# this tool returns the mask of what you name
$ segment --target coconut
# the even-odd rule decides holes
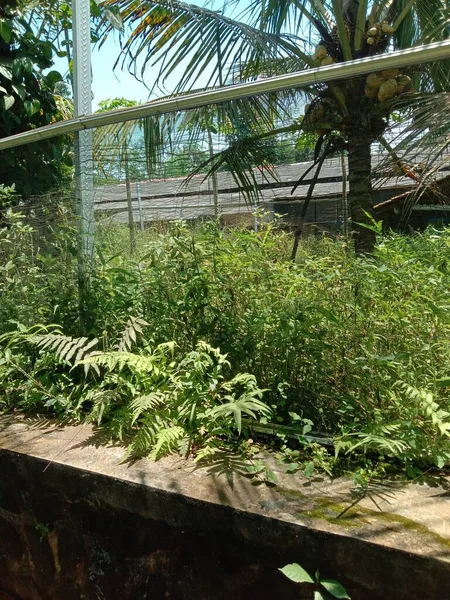
[[[322,65],[320,66],[328,66],[334,64],[335,61],[334,60],[331,56],[328,55],[323,58],[322,59],[320,64]]]
[[[367,31],[367,35],[373,37],[374,37],[378,34],[378,30],[379,31],[377,27],[372,27]]]
[[[378,96],[378,89],[376,89],[368,85],[366,85],[364,91],[366,97],[372,99],[376,99]]]
[[[397,69],[389,69],[391,70],[386,70],[381,72],[384,78],[387,79],[392,79],[396,78],[399,74],[399,70]]]
[[[385,77],[383,77],[383,75],[379,73],[371,73],[367,78],[366,82],[367,86],[368,86],[377,90],[379,89],[382,84],[386,81]]]
[[[396,78],[397,82],[398,90],[398,94],[401,94],[409,92],[413,90],[413,88],[412,81],[410,77],[406,75],[400,75]]]
[[[383,83],[380,88],[378,94],[378,98],[380,102],[384,102],[386,100],[393,98],[398,92],[398,87],[396,79],[389,79]]]
[[[392,35],[395,31],[394,27],[392,26],[387,22],[383,22],[381,26],[381,31],[386,34],[388,35]]]
[[[326,57],[327,55],[327,51],[326,47],[322,45],[318,45],[316,48],[315,53],[315,57],[318,59],[322,59]]]
[[[370,45],[374,45],[375,43],[375,38],[373,37],[368,37],[367,40],[367,44]]]

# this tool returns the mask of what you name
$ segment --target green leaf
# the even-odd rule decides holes
[[[332,580],[322,579],[324,580],[320,580],[320,584],[327,590],[327,592],[335,598],[342,599],[346,599],[351,600],[347,593],[345,589],[338,581]]]
[[[270,483],[278,483],[278,479],[276,475],[273,471],[269,470],[267,470],[266,473],[266,481],[268,481]]]
[[[287,472],[289,473],[293,473],[297,471],[299,468],[299,464],[297,463],[290,463],[287,468]]]
[[[14,105],[15,101],[15,100],[14,96],[10,95],[6,96],[3,99],[4,110],[8,110]]]
[[[439,454],[433,457],[433,461],[436,466],[440,469],[445,468],[443,467],[447,464],[446,463],[445,457]]]
[[[450,377],[445,377],[436,380],[436,384],[440,387],[450,387]]]
[[[24,100],[27,94],[25,87],[19,84],[13,84],[12,87],[14,91],[19,97],[22,101]]]
[[[52,87],[58,82],[62,81],[63,79],[62,74],[55,70],[51,70],[46,76],[46,79],[49,86]]]
[[[304,474],[306,477],[310,477],[313,475],[315,467],[315,465],[313,461],[311,461],[307,463],[304,470]]]
[[[302,568],[299,564],[295,563],[291,563],[282,568],[279,569],[287,578],[296,583],[314,583],[314,581],[307,571]]]
[[[26,57],[18,58],[13,60],[12,67],[12,73],[15,78],[20,77],[24,73],[31,73],[33,69],[33,64],[30,58]]]
[[[0,75],[4,77],[6,79],[11,80],[12,78],[12,72],[10,68],[6,66],[0,64]]]
[[[35,99],[32,101],[28,100],[24,102],[24,107],[28,117],[30,118],[39,111],[41,106],[39,101]]]
[[[20,58],[15,58],[12,64],[12,75],[16,78],[20,76],[22,71],[22,62]]]
[[[4,20],[0,19],[0,35],[3,39],[6,44],[9,44],[11,40],[12,36],[11,22],[9,21]]]
[[[32,72],[33,68],[33,64],[30,58],[26,57],[25,57],[21,59],[22,63],[22,68],[25,72],[30,73]]]
[[[314,600],[327,600],[323,594],[319,591],[315,591],[314,594]]]

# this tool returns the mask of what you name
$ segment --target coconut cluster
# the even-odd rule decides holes
[[[395,30],[393,26],[391,26],[388,21],[384,21],[376,24],[367,31],[366,41],[368,45],[376,47],[382,45],[382,43],[386,42],[386,39],[394,34]]]
[[[334,64],[335,60],[329,55],[327,50],[325,46],[320,43],[316,48],[314,53],[312,57],[316,64],[320,66],[326,66]]]
[[[406,75],[401,74],[397,68],[383,71],[380,73],[373,73],[368,76],[366,81],[365,92],[366,97],[373,99],[377,99],[381,102],[391,99],[404,93],[410,92],[413,88],[411,78]]]

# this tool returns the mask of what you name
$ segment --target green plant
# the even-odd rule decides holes
[[[35,526],[35,530],[39,533],[40,538],[41,543],[48,535],[50,531],[48,524],[45,524],[41,522],[37,522]]]
[[[12,204],[16,201],[17,197],[14,184],[10,187],[0,184],[0,214]]]
[[[172,386],[193,387],[205,400],[212,429],[225,424],[233,444],[251,434],[275,445],[288,469],[313,478],[323,472],[335,475],[342,468],[354,469],[388,463],[409,473],[443,467],[449,462],[450,268],[450,229],[432,230],[410,237],[393,234],[381,238],[373,255],[357,259],[344,239],[309,238],[300,244],[296,264],[288,262],[290,237],[268,222],[257,232],[235,229],[220,230],[215,223],[193,224],[182,222],[150,228],[138,235],[136,252],[130,257],[127,227],[100,223],[97,235],[97,259],[91,277],[86,340],[81,341],[77,317],[77,261],[73,231],[64,214],[48,233],[37,232],[23,215],[8,213],[0,230],[0,409],[20,409],[91,419],[115,434],[121,410],[127,424],[122,427],[123,439],[132,439],[146,416],[145,410],[132,427],[130,403],[138,396],[143,374],[131,373],[132,361],[150,358],[171,339],[175,342],[173,360],[167,348],[158,358]],[[98,339],[88,352],[101,352],[118,364],[74,365],[79,349]],[[228,434],[191,436],[197,456],[208,443],[212,455],[216,442],[218,458]],[[264,390],[264,403],[271,408],[270,422],[252,430],[253,413],[267,421],[258,390]],[[63,346],[42,346],[24,337],[46,332]],[[216,404],[206,389],[220,363],[219,399]],[[203,342],[227,358],[209,355],[214,365],[199,367],[206,358],[198,343]],[[189,427],[189,421],[169,418],[175,427]],[[198,413],[203,400],[196,404],[194,422],[202,429]],[[324,440],[338,450],[337,456],[320,442]],[[29,330],[40,322],[46,331]],[[190,360],[192,365],[180,366],[183,360]]]
[[[55,86],[63,80],[59,72],[52,70],[54,47],[50,40],[40,38],[27,18],[33,11],[30,4],[17,0],[9,0],[0,7],[0,137],[22,132],[29,129],[50,124],[61,117],[55,98]],[[73,161],[65,137],[61,136],[50,140],[43,140],[37,148],[34,144],[12,149],[2,153],[0,165],[0,183],[10,186],[14,184],[19,196],[27,197],[33,194],[40,194],[50,189],[60,186],[69,173]],[[40,33],[47,28],[42,27]]]
[[[311,584],[314,586],[315,590],[312,597],[315,600],[326,600],[327,598],[350,599],[344,587],[336,580],[322,579],[318,570],[313,577],[297,563],[291,563],[279,569],[287,578],[296,583]]]
[[[127,327],[118,340],[117,349],[106,351],[96,350],[99,339],[75,338],[62,335],[58,329],[45,332],[24,330],[1,336],[0,342],[8,342],[0,365],[9,366],[6,377],[11,376],[11,367],[25,377],[27,389],[31,386],[34,395],[41,395],[44,408],[62,411],[63,415],[78,416],[105,427],[112,437],[130,442],[124,459],[131,455],[149,455],[155,459],[172,451],[181,451],[186,455],[208,446],[220,451],[242,434],[242,413],[257,419],[260,415],[268,417],[272,411],[261,401],[263,390],[259,389],[253,375],[239,374],[227,380],[223,372],[231,366],[224,355],[204,342],[198,342],[197,347],[179,360],[176,356],[176,343],[163,343],[152,349],[146,344],[134,354],[130,350],[146,322],[136,317],[128,321]],[[36,345],[41,354],[34,364],[34,373],[30,375],[13,359],[11,349],[24,344]],[[56,376],[55,369],[58,364],[60,371],[53,383],[48,386],[49,380]]]

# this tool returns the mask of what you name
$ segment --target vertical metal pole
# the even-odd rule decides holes
[[[213,198],[214,210],[214,214],[216,221],[219,217],[219,205],[218,182],[217,173],[213,171],[212,178]],[[209,114],[207,114],[206,121],[206,127],[207,131],[208,143],[209,155],[211,159],[214,157],[214,151],[212,134],[210,129],[211,125],[210,123]]]
[[[128,214],[129,232],[130,240],[130,251],[131,253],[135,252],[136,248],[136,244],[134,222],[133,208],[132,204],[131,187],[131,182],[129,170],[129,164],[128,149],[126,141],[123,146],[123,152],[125,173],[126,189],[127,200]]]
[[[136,182],[136,191],[138,207],[140,226],[141,231],[144,231],[144,223],[142,205],[142,200],[140,186],[140,182]]]
[[[76,196],[79,220],[80,244],[80,284],[85,286],[87,275],[87,268],[94,255],[94,225],[92,131],[88,130],[75,133],[75,168]],[[73,21],[72,25],[73,45],[73,89],[75,117],[92,113],[91,72],[90,0],[72,0]]]
[[[342,203],[343,223],[343,232],[344,236],[348,236],[348,212],[347,177],[347,172],[346,168],[344,152],[341,152],[341,158],[342,180],[342,197],[343,205]]]

